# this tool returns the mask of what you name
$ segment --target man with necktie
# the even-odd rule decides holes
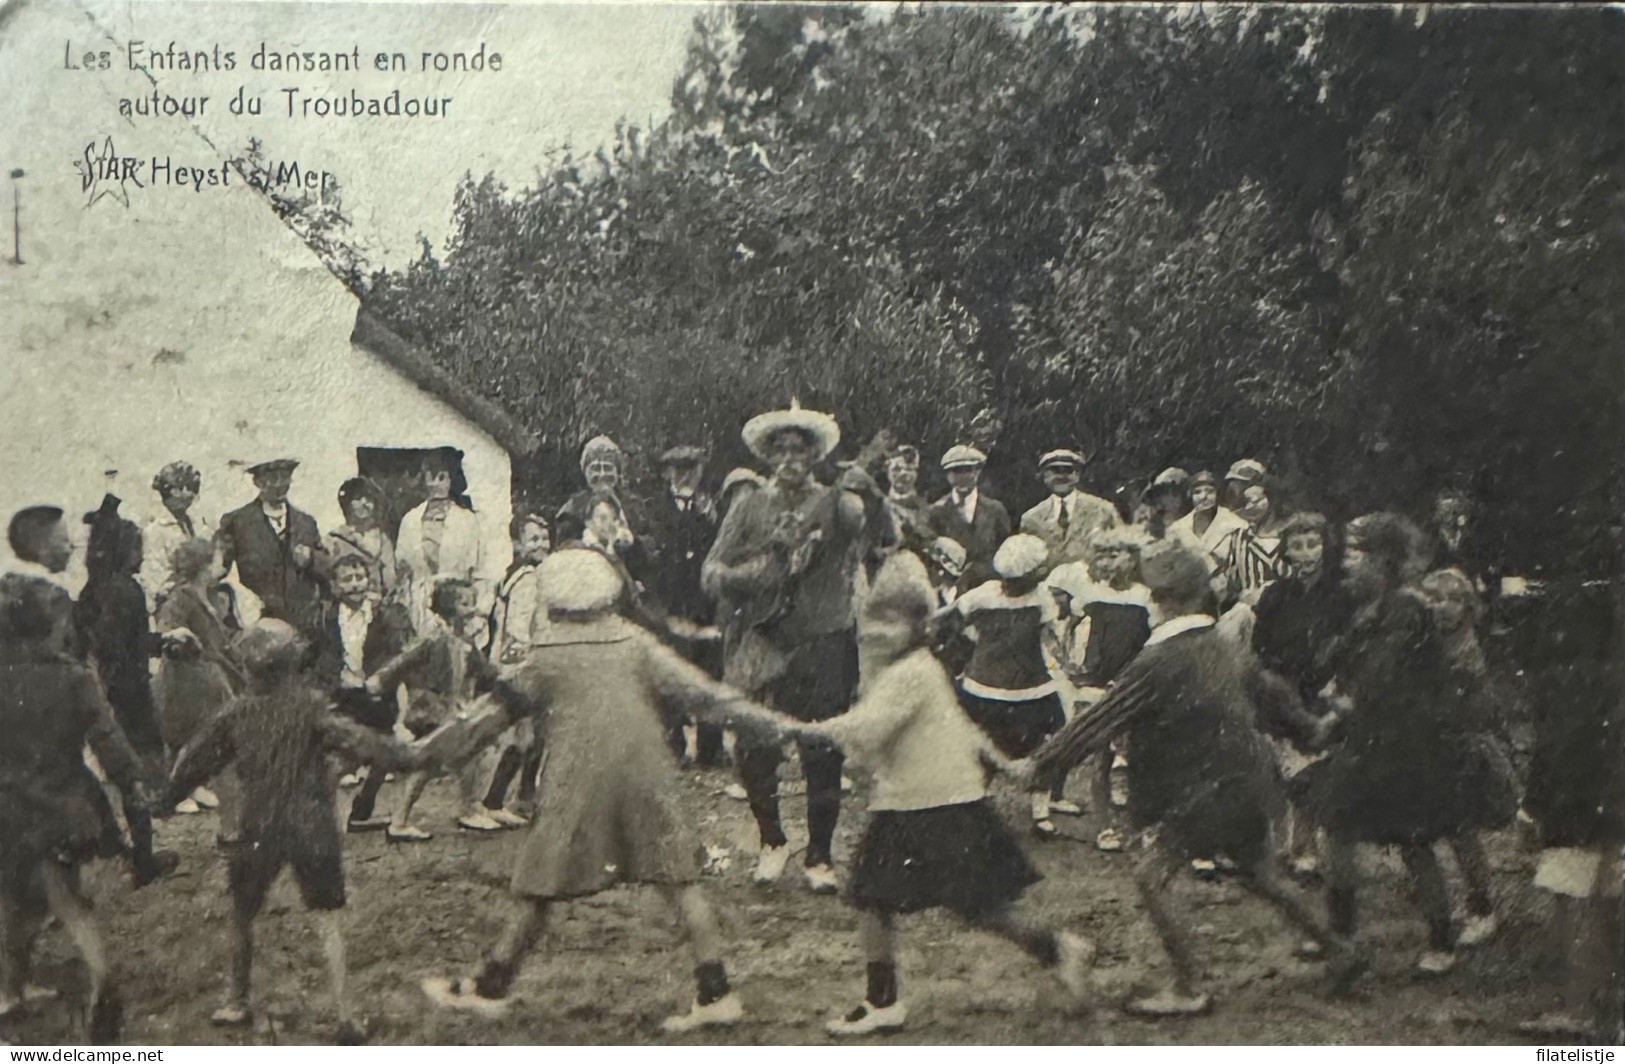
[[[1117,527],[1122,523],[1115,506],[1107,500],[1079,491],[1078,486],[1082,471],[1089,458],[1078,450],[1061,448],[1046,452],[1039,460],[1039,472],[1052,496],[1023,513],[1020,531],[1037,536],[1045,541],[1050,551],[1048,562],[1049,567],[1086,559],[1095,534],[1104,530]]]
[[[288,503],[292,473],[299,463],[291,458],[277,458],[247,467],[258,493],[256,499],[220,518],[219,537],[227,571],[235,566],[240,582],[263,601],[263,617],[285,621],[314,639],[321,634],[321,595],[316,556],[323,550],[321,534],[313,517]]]

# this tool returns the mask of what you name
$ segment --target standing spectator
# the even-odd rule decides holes
[[[960,590],[967,590],[993,578],[992,561],[995,552],[1013,531],[1010,516],[1003,504],[981,492],[980,480],[987,456],[975,447],[962,444],[950,448],[943,456],[941,464],[950,486],[949,492],[930,506],[931,524],[935,534],[953,539],[964,547],[966,556]]]
[[[662,500],[650,509],[651,529],[656,548],[647,589],[660,615],[664,617],[675,645],[686,658],[716,677],[721,674],[721,644],[714,627],[715,605],[702,586],[701,573],[705,559],[715,541],[719,519],[714,499],[700,487],[705,471],[706,452],[698,446],[676,446],[660,456],[668,479]],[[724,757],[722,731],[711,723],[685,725],[675,721],[670,741],[680,757],[689,756],[687,730],[694,729],[694,759],[702,765],[721,765]]]
[[[431,625],[430,599],[437,581],[453,578],[466,581],[475,589],[484,616],[489,610],[493,587],[487,577],[481,523],[467,492],[467,482],[461,468],[462,452],[447,446],[427,455],[421,468],[427,499],[402,517],[397,537],[396,556],[412,586],[410,600],[414,625],[422,629]]]
[[[549,623],[547,605],[541,600],[538,569],[551,550],[550,530],[544,517],[533,513],[514,518],[511,528],[514,559],[497,592],[497,601],[492,617],[492,640],[486,652],[491,663],[510,665],[521,662],[544,637]],[[521,827],[533,813],[537,782],[544,752],[540,739],[539,722],[529,716],[510,728],[490,777],[490,782],[484,802],[488,815],[505,826]],[[511,808],[507,802],[508,789],[517,776],[519,783],[516,799]]]
[[[1203,560],[1210,572],[1216,571],[1219,564],[1217,553],[1229,535],[1246,526],[1246,522],[1225,506],[1221,505],[1218,481],[1213,472],[1201,471],[1191,478],[1190,489],[1191,511],[1168,525],[1169,535],[1189,548]]]
[[[227,566],[235,568],[241,583],[259,599],[264,617],[285,621],[304,633],[316,633],[321,617],[320,555],[324,546],[315,519],[287,502],[293,472],[299,464],[292,458],[280,458],[247,467],[259,495],[255,500],[221,517],[219,533]]]
[[[581,457],[581,467],[586,487],[572,495],[559,510],[554,522],[555,539],[561,544],[582,539],[589,520],[591,508],[598,499],[606,496],[613,499],[627,532],[626,543],[620,555],[635,581],[646,582],[646,553],[642,538],[647,529],[641,505],[628,492],[625,453],[610,437],[601,435],[590,440],[584,445]]]
[[[79,601],[74,604],[74,619],[79,641],[105,691],[116,720],[151,773],[160,771],[165,759],[165,747],[151,688],[150,660],[161,652],[167,641],[152,632],[144,592],[135,577],[143,559],[140,527],[118,515],[120,500],[108,494],[99,509],[84,518],[91,527],[86,560],[88,579]],[[176,869],[179,858],[171,852],[154,850],[151,812],[127,794],[121,796],[131,840],[135,882],[141,886]]]
[[[395,547],[382,525],[384,506],[383,493],[376,483],[367,478],[357,477],[345,481],[339,488],[338,501],[347,522],[328,533],[325,562],[329,567],[339,556],[352,556],[360,558],[367,563],[372,585],[377,594],[386,599],[394,599],[399,586]]]
[[[404,651],[412,639],[413,625],[404,606],[379,600],[372,588],[369,562],[359,555],[345,554],[336,559],[331,570],[336,599],[327,609],[320,640],[315,649],[315,676],[322,689],[336,697],[338,713],[384,734],[401,734],[404,730],[404,707],[397,684],[368,686],[367,679]],[[389,818],[375,816],[376,801],[386,774],[374,765],[351,804],[347,825],[350,832],[381,830],[389,824]]]
[[[1476,518],[1476,507],[1470,495],[1460,488],[1446,487],[1435,494],[1428,529],[1432,549],[1430,563],[1432,569],[1457,569],[1468,576],[1481,596],[1493,597],[1499,593],[1502,573],[1488,554]]]
[[[837,715],[849,708],[856,690],[858,668],[854,600],[864,533],[878,504],[880,491],[859,463],[848,468],[835,487],[825,487],[812,477],[813,466],[828,456],[839,442],[840,430],[834,416],[793,407],[760,415],[747,422],[741,434],[750,451],[773,467],[773,478],[765,489],[740,499],[729,511],[702,572],[707,591],[740,605],[740,634],[724,667],[726,681],[798,720],[816,721]],[[820,894],[837,891],[831,846],[840,809],[842,754],[827,740],[801,736],[797,741],[807,786],[808,845],[804,871],[809,887]],[[761,850],[753,876],[758,883],[772,882],[781,875],[790,853],[779,815],[777,771],[783,756],[779,742],[747,741],[742,735],[736,759],[760,834]]]
[[[1157,475],[1145,489],[1142,498],[1147,518],[1141,523],[1151,539],[1162,539],[1169,535],[1171,527],[1191,512],[1190,475],[1180,467],[1170,467]]]
[[[904,444],[896,448],[886,459],[887,500],[886,509],[891,528],[889,547],[918,552],[935,538],[930,507],[918,491],[920,453],[914,446]]]
[[[1107,500],[1082,492],[1078,487],[1082,471],[1088,462],[1087,456],[1078,450],[1064,448],[1048,451],[1039,460],[1039,472],[1052,496],[1023,513],[1020,523],[1021,531],[1042,539],[1049,549],[1048,563],[1051,568],[1070,562],[1086,559],[1094,536],[1103,530],[1117,527],[1122,523],[1116,507]]]
[[[152,481],[152,488],[159,495],[162,511],[143,528],[144,558],[138,579],[147,595],[149,611],[156,616],[171,573],[170,563],[176,548],[188,540],[214,538],[214,529],[205,518],[190,511],[201,489],[201,474],[186,461],[174,461],[163,467]]]
[[[1357,923],[1354,849],[1362,842],[1397,846],[1415,887],[1428,931],[1428,946],[1416,965],[1422,975],[1448,973],[1455,961],[1451,905],[1432,845],[1471,822],[1473,801],[1461,779],[1467,757],[1453,712],[1451,667],[1425,599],[1403,586],[1421,539],[1412,523],[1392,513],[1376,513],[1349,524],[1342,570],[1355,609],[1334,670],[1341,737],[1310,783],[1305,807],[1327,832],[1328,903],[1334,931],[1352,936]]]
[[[1275,503],[1263,478],[1262,466],[1244,460],[1231,470],[1230,482],[1241,484],[1237,516],[1246,523],[1227,537],[1215,553],[1219,561],[1217,576],[1222,581],[1221,606],[1240,602],[1252,607],[1266,585],[1286,573],[1287,567],[1281,551],[1285,515]],[[1254,468],[1258,470],[1256,478],[1244,482],[1237,479],[1238,470],[1251,476]]]

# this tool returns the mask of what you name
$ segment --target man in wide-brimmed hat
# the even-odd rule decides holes
[[[220,518],[218,533],[227,570],[235,566],[240,582],[262,600],[264,618],[285,621],[312,639],[321,631],[320,582],[317,555],[325,549],[316,520],[287,501],[293,473],[299,462],[282,456],[246,466],[258,492],[256,499]]]
[[[1094,535],[1102,530],[1115,527],[1122,523],[1116,507],[1107,500],[1081,491],[1078,484],[1089,457],[1079,449],[1059,448],[1042,453],[1038,465],[1039,472],[1051,496],[1024,513],[1020,522],[1020,530],[1045,540],[1050,550],[1049,563],[1052,567],[1086,558]]]
[[[933,529],[937,535],[945,536],[959,543],[966,552],[959,588],[963,591],[993,578],[991,563],[995,551],[1012,533],[1012,522],[1008,512],[1001,502],[984,494],[980,488],[980,480],[987,456],[974,446],[959,444],[948,449],[940,463],[951,490],[931,505],[930,514]]]
[[[724,675],[729,682],[798,719],[819,720],[845,712],[855,694],[858,673],[854,599],[864,533],[879,510],[880,493],[872,478],[856,464],[847,468],[836,485],[828,488],[813,478],[813,466],[829,456],[841,438],[834,416],[793,406],[753,417],[741,431],[746,446],[773,470],[767,487],[739,499],[729,510],[702,571],[704,584],[728,615],[738,610],[740,636],[730,644]],[[798,740],[807,789],[809,841],[805,862],[808,884],[816,892],[836,891],[831,844],[840,804],[842,755],[836,747],[820,740]],[[740,775],[759,827],[762,848],[754,876],[759,883],[777,880],[788,858],[788,843],[779,818],[776,772],[783,753],[778,745],[740,742]]]

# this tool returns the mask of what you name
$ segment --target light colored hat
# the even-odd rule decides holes
[[[1201,597],[1209,588],[1209,574],[1206,564],[1184,545],[1170,539],[1155,542],[1140,554],[1141,580],[1156,595],[1183,602],[1189,602]]]
[[[559,550],[548,556],[537,569],[538,595],[550,608],[580,614],[599,612],[613,607],[624,591],[620,575],[602,554],[589,548]]]
[[[591,439],[583,446],[580,462],[583,471],[592,462],[602,459],[606,459],[619,463],[624,459],[624,452],[608,435],[600,435]]]
[[[967,551],[963,545],[950,537],[941,536],[934,539],[926,548],[926,554],[929,560],[938,565],[956,579],[962,575],[968,559]]]
[[[1035,574],[1045,563],[1048,556],[1048,545],[1039,537],[1023,533],[1019,533],[1006,539],[997,550],[993,559],[993,569],[998,576],[1007,579],[1015,579]]]
[[[1088,463],[1088,456],[1079,450],[1067,448],[1062,448],[1045,452],[1039,459],[1038,467],[1040,471],[1054,466],[1063,465],[1070,466],[1080,470]]]
[[[303,642],[297,631],[288,623],[274,619],[261,619],[245,631],[237,641],[236,652],[246,669],[251,672],[259,672],[282,665],[292,664],[304,650]]]
[[[745,423],[741,433],[744,444],[759,458],[766,458],[765,447],[768,440],[781,430],[792,429],[806,433],[813,441],[817,451],[816,460],[824,459],[838,446],[841,437],[839,425],[833,416],[825,413],[802,409],[797,401],[793,400],[788,409],[772,411],[755,416]]]
[[[1202,485],[1206,485],[1214,487],[1218,487],[1218,480],[1216,476],[1212,471],[1204,470],[1196,473],[1191,479],[1189,487],[1193,489],[1198,486]]]
[[[246,466],[245,471],[252,476],[256,476],[267,473],[281,471],[292,472],[299,464],[298,460],[292,458],[282,457],[265,460]]]
[[[690,465],[702,463],[707,459],[707,453],[704,448],[696,445],[678,445],[667,450],[660,456],[660,461],[663,466],[678,465]]]
[[[950,470],[958,468],[980,467],[986,464],[987,456],[982,451],[970,445],[960,444],[952,447],[944,454],[941,460],[941,467],[945,470]]]
[[[1191,480],[1190,475],[1184,470],[1178,467],[1171,467],[1164,470],[1155,477],[1149,487],[1152,492],[1162,491],[1166,490],[1180,492],[1188,491]]]
[[[759,489],[765,485],[765,479],[757,472],[747,467],[738,467],[729,472],[722,481],[719,492],[720,496],[725,497],[735,488],[747,484]]]
[[[1251,484],[1262,483],[1267,475],[1266,467],[1254,459],[1242,459],[1233,464],[1226,475],[1226,480],[1236,480]]]

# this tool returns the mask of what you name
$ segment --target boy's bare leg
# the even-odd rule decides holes
[[[412,815],[417,801],[422,795],[429,781],[429,773],[420,771],[412,774],[409,778],[401,802],[394,815],[390,826],[392,831],[400,831],[414,826],[412,822]]]
[[[40,874],[49,911],[57,918],[80,954],[86,966],[88,979],[86,1010],[90,1023],[90,1037],[98,1043],[116,1040],[118,1020],[115,1009],[108,1014],[105,1006],[114,1002],[108,996],[106,984],[108,968],[103,941],[91,907],[79,893],[76,872],[48,859],[41,864]]]
[[[694,962],[697,966],[709,963],[719,963],[722,955],[722,933],[714,910],[700,886],[695,883],[668,891],[668,899],[681,917]]]
[[[347,957],[344,933],[344,910],[316,910],[313,915],[321,941],[332,989],[338,1022],[343,1027],[354,1027],[355,1020],[347,991]]]
[[[1172,968],[1173,981],[1171,989],[1134,1001],[1129,1007],[1133,1011],[1154,1015],[1188,1015],[1205,1011],[1211,1002],[1196,990],[1198,974],[1191,938],[1181,921],[1175,916],[1167,900],[1167,888],[1181,865],[1159,842],[1151,840],[1136,861],[1133,873],[1139,895]]]

